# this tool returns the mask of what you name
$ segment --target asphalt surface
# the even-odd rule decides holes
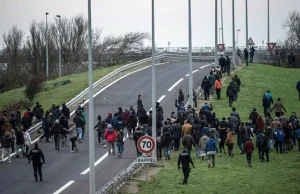
[[[49,194],[57,191],[70,181],[75,181],[60,192],[64,194],[81,193],[89,193],[89,173],[82,175],[81,173],[87,169],[89,165],[88,138],[88,132],[86,132],[84,141],[79,146],[79,151],[76,153],[70,153],[70,147],[61,147],[59,152],[55,150],[54,142],[48,143],[40,143],[40,147],[43,151],[46,159],[46,168],[43,167],[43,176],[44,182],[34,182],[32,164],[26,165],[27,159],[22,158],[18,159],[13,158],[11,165],[6,162],[0,165],[0,194]],[[151,108],[151,68],[148,68],[132,74],[122,79],[109,87],[94,98],[94,107],[95,112],[94,117],[96,122],[97,115],[101,115],[104,119],[108,112],[117,112],[117,107],[128,108],[132,104],[136,110],[136,102],[138,94],[141,94],[144,106],[147,111]],[[177,111],[173,101],[178,97],[178,90],[182,89],[185,96],[185,103],[188,99],[188,85],[189,81],[187,76],[188,72],[188,62],[179,63],[165,64],[156,66],[156,79],[157,99],[161,98],[161,96],[165,95],[161,102],[164,112],[164,117],[167,118],[172,111]],[[115,156],[109,156],[105,157],[107,150],[97,143],[97,134],[95,131],[95,162],[102,157],[103,160],[95,167],[96,181],[96,191],[107,183],[121,171],[129,166],[136,158],[136,151],[134,141],[127,139],[124,145],[125,149],[122,160]],[[193,63],[193,71],[197,70],[193,75],[193,85],[195,89],[200,85],[204,76],[208,74],[212,66],[207,63]],[[180,78],[184,79],[170,91],[167,90],[176,83]],[[87,122],[89,117],[88,110],[88,103],[84,108],[87,116]]]

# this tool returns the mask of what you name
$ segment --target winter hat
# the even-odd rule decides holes
[[[253,108],[253,111],[256,111],[256,108]]]
[[[112,127],[111,123],[110,125],[109,123],[107,126],[108,129],[111,129]]]

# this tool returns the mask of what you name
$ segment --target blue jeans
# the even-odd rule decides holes
[[[165,146],[164,149],[164,154],[166,158],[169,158],[170,157],[171,149],[171,145],[167,145],[169,146]]]
[[[80,127],[78,128],[76,128],[77,133],[77,137],[81,140],[82,138],[82,134],[83,136],[82,132],[82,128]]]
[[[195,149],[196,154],[196,158],[200,158],[200,151],[199,144],[196,144]]]
[[[124,150],[124,143],[122,142],[117,142],[118,152],[118,153],[122,154]]]
[[[238,144],[239,147],[242,153],[244,153],[243,144],[244,146],[245,141],[241,140],[240,140]]]

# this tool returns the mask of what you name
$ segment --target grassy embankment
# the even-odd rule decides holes
[[[194,194],[198,193],[217,194],[259,194],[300,193],[300,187],[299,183],[300,175],[300,153],[295,149],[287,154],[279,155],[274,151],[270,153],[270,163],[260,163],[258,157],[257,150],[255,150],[252,156],[252,169],[247,166],[245,155],[239,155],[240,151],[235,144],[235,154],[234,158],[230,158],[222,153],[222,157],[216,157],[216,168],[212,168],[208,169],[206,160],[196,160],[193,151],[192,157],[195,164],[195,168],[191,170],[188,185],[181,185],[183,176],[181,170],[177,171],[177,161],[178,153],[174,153],[168,164],[158,174],[153,177],[149,184],[142,182],[139,185],[141,190],[137,193],[143,194],[158,193],[162,194],[177,193],[183,193]],[[264,92],[270,89],[274,98],[280,97],[286,108],[288,116],[293,111],[299,112],[298,107],[298,93],[295,88],[296,82],[298,81],[300,70],[296,69],[286,69],[263,65],[253,64],[236,73],[241,77],[242,85],[238,101],[233,104],[239,112],[243,121],[247,121],[250,112],[255,106],[261,115],[263,112],[261,98]],[[213,101],[214,110],[220,118],[229,116],[231,109],[228,105],[225,91],[229,80],[227,80],[224,87],[221,101]]]
[[[37,96],[34,101],[39,103],[44,106],[44,110],[48,110],[52,104],[60,105],[69,101],[77,95],[88,86],[88,76],[87,71],[83,73],[75,74],[66,76],[53,80],[45,82],[45,87],[48,88],[47,91],[40,92]],[[17,89],[11,90],[0,95],[0,110],[4,109],[6,105],[18,102],[20,100],[25,98],[23,92],[25,88],[23,87]],[[93,74],[93,78],[94,82],[118,68],[122,66],[120,65],[115,66],[94,70]],[[72,82],[65,85],[55,86],[54,87],[54,83],[63,81],[65,80],[69,80]]]

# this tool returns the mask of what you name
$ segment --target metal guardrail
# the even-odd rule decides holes
[[[122,171],[117,175],[109,182],[105,185],[98,191],[97,190],[96,194],[115,194],[119,192],[123,187],[124,185],[128,184],[131,179],[132,181],[132,177],[138,173],[143,169],[144,165],[136,162],[138,161],[134,160],[127,169],[125,169]]]

